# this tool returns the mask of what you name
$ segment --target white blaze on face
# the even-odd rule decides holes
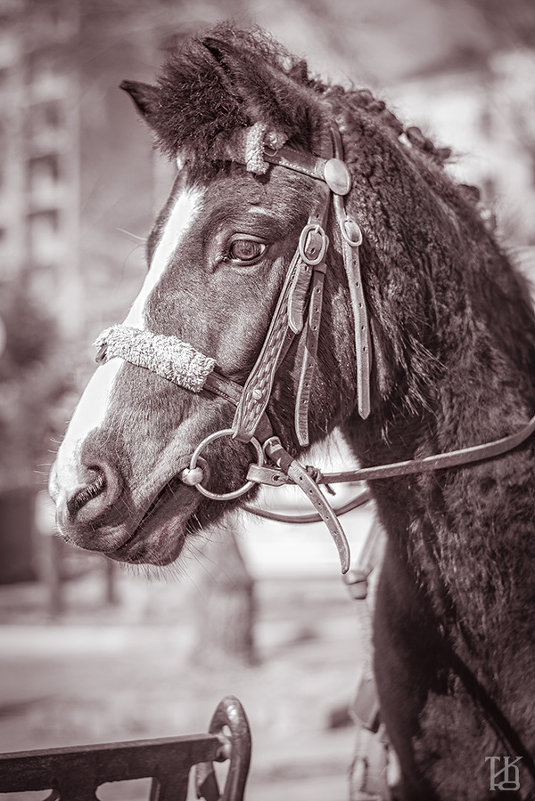
[[[162,277],[173,255],[181,240],[190,227],[201,205],[203,193],[198,190],[188,190],[179,196],[164,226],[163,233],[154,253],[149,271],[139,294],[136,298],[123,324],[133,327],[140,328],[145,328],[144,311],[146,301]]]
[[[56,475],[51,479],[51,490],[54,495],[59,490],[68,492],[79,484],[76,467],[82,446],[89,433],[99,427],[105,418],[113,393],[115,384],[123,363],[120,358],[114,358],[98,368],[86,387],[72,418],[61,446],[59,450],[55,468]],[[194,189],[186,189],[178,196],[164,225],[162,234],[153,256],[150,267],[140,292],[136,298],[124,322],[125,325],[140,328],[145,328],[144,313],[147,301],[153,291],[162,278],[177,248],[191,226],[200,208],[204,192]]]

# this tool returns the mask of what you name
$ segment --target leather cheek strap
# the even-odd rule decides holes
[[[365,419],[369,416],[371,407],[370,396],[370,386],[372,342],[365,297],[363,289],[360,265],[359,249],[362,242],[362,233],[358,224],[347,212],[342,194],[333,192],[333,204],[341,239],[344,266],[348,283],[355,335],[355,348],[357,372],[357,406],[360,417]],[[334,125],[331,131],[336,159],[343,159],[343,144],[339,129]]]
[[[328,246],[328,240],[322,225],[327,214],[330,196],[329,189],[325,184],[321,184],[306,226],[301,233],[297,250],[292,259],[277,304],[270,326],[260,353],[243,389],[243,394],[238,404],[232,427],[236,439],[247,442],[254,436],[259,422],[267,407],[271,394],[276,371],[294,336],[302,325],[303,312],[311,276],[311,268],[322,261]]]
[[[308,426],[310,399],[313,378],[316,362],[323,301],[323,293],[326,268],[325,261],[314,267],[312,286],[310,296],[309,308],[307,324],[302,333],[299,341],[297,357],[297,363],[299,367],[299,381],[296,395],[295,412],[295,428],[299,444],[305,447],[309,445],[309,433]]]
[[[358,411],[361,418],[366,419],[370,413],[371,338],[369,322],[361,275],[359,248],[362,241],[362,236],[358,224],[351,218],[346,215],[340,202],[341,198],[335,196],[334,206],[337,215],[342,239],[343,259],[348,285],[354,325],[356,363],[357,367],[357,397]]]
[[[243,389],[241,385],[218,373],[214,372],[208,376],[203,389],[203,392],[217,395],[237,407],[242,397]],[[265,412],[260,416],[255,433],[261,442],[273,436],[273,429],[270,420]]]
[[[297,265],[297,258],[294,256],[286,277],[268,332],[258,358],[246,382],[240,399],[238,403],[232,427],[234,437],[240,441],[247,442],[254,436],[260,419],[264,413],[270,399],[276,370],[278,366],[289,329],[288,320],[288,296]]]

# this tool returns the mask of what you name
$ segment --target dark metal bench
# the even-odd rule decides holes
[[[0,792],[16,792],[32,790],[51,790],[46,801],[98,801],[96,791],[104,783],[152,777],[149,801],[186,801],[191,770],[195,767],[195,781],[198,797],[210,801],[242,801],[250,762],[251,740],[247,718],[241,703],[231,695],[221,701],[212,718],[208,734],[31,751],[0,755]],[[220,792],[212,762],[220,762],[230,760],[223,792]]]

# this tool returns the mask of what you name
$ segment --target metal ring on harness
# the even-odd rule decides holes
[[[249,491],[252,487],[256,486],[256,482],[249,480],[240,489],[225,493],[214,493],[203,487],[201,483],[203,476],[201,476],[199,481],[194,484],[197,490],[206,497],[216,500],[232,500],[237,498]],[[191,457],[188,471],[199,470],[197,466],[201,452],[210,443],[224,436],[233,436],[233,429],[224,429],[207,436],[196,448]],[[257,465],[261,467],[264,462],[264,452],[258,440],[253,437],[249,440],[249,444],[255,449],[257,457]]]
[[[359,247],[363,241],[363,236],[360,227],[356,221],[350,217],[346,216],[342,221],[340,225],[340,229],[343,239],[353,248]]]

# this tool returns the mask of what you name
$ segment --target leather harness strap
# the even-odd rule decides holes
[[[323,494],[319,491],[316,483],[303,466],[284,449],[277,437],[273,437],[264,444],[266,454],[274,463],[278,465],[293,483],[301,488],[309,498],[316,509],[318,514],[327,527],[338,549],[342,573],[347,573],[350,567],[350,548],[344,532],[333,509],[327,502]]]
[[[308,524],[322,522],[322,518],[318,513],[314,512],[298,514],[288,514],[281,512],[275,512],[245,503],[242,508],[246,511],[260,517],[278,522],[282,522],[292,524]],[[361,491],[348,501],[336,507],[332,506],[332,510],[337,517],[340,517],[355,509],[368,503],[371,499],[371,495],[370,490],[366,489]]]
[[[303,326],[303,317],[310,281],[311,269],[324,259],[328,242],[323,226],[327,214],[330,194],[326,186],[322,186],[309,215],[307,224],[301,233],[297,249],[291,262],[268,331],[258,358],[246,381],[237,408],[232,426],[235,438],[246,443],[255,435],[258,423],[265,411],[270,399],[276,372],[295,335]]]
[[[297,355],[297,362],[299,366],[299,380],[296,394],[294,418],[295,429],[300,445],[305,446],[309,444],[308,420],[309,414],[309,405],[312,381],[317,355],[323,298],[324,281],[326,269],[325,262],[313,266],[313,276],[307,324],[301,335]]]
[[[318,157],[283,146],[275,151],[268,148],[264,148],[264,160],[274,165],[284,167],[293,171],[305,174],[315,179],[325,181],[325,170],[328,159]]]
[[[344,162],[341,135],[336,127],[332,127],[333,158],[325,159],[283,147],[274,152],[264,147],[264,159],[268,162],[309,176],[322,182],[320,193],[300,237],[298,248],[290,265],[271,323],[259,356],[247,380],[233,422],[234,437],[247,443],[255,434],[257,422],[265,411],[269,401],[277,369],[294,336],[301,333],[297,355],[297,369],[298,379],[295,403],[295,429],[299,444],[303,447],[309,445],[308,414],[311,387],[316,360],[322,307],[324,278],[326,270],[325,257],[329,242],[325,231],[331,195],[338,225],[354,323],[357,373],[357,406],[360,416],[365,419],[370,413],[371,340],[360,268],[359,247],[362,242],[362,234],[356,221],[347,214],[343,200],[351,186],[351,178]],[[308,299],[309,307],[307,322],[303,325],[303,314]]]
[[[350,297],[354,326],[356,363],[357,367],[357,407],[361,418],[366,419],[370,412],[371,338],[360,266],[359,248],[363,240],[360,228],[355,220],[347,214],[341,193],[334,193],[333,200],[335,213],[342,241],[343,264],[345,268]],[[343,145],[338,127],[333,127],[332,132],[336,159],[343,159]]]
[[[354,320],[355,348],[357,367],[357,407],[360,417],[367,420],[371,409],[370,393],[371,351],[371,339],[366,306],[362,284],[360,267],[359,246],[362,241],[362,236],[356,223],[346,218],[346,227],[340,230],[347,231],[351,223],[356,229],[351,239],[349,234],[342,233],[343,241],[344,264],[346,269]]]
[[[295,400],[294,425],[299,444],[305,448],[309,443],[308,421],[309,417],[309,401],[316,361],[323,300],[324,279],[327,267],[325,261],[329,240],[325,232],[327,221],[330,194],[326,186],[322,186],[322,192],[325,196],[325,202],[309,235],[315,240],[314,248],[300,247],[303,267],[307,269],[310,283],[310,275],[312,276],[307,319],[302,329],[298,346],[296,361],[296,368],[299,376]]]
[[[332,192],[334,209],[341,238],[341,243],[344,265],[348,282],[355,334],[355,349],[357,368],[357,408],[360,416],[365,420],[370,414],[370,380],[372,351],[370,330],[360,268],[359,248],[362,242],[362,233],[357,223],[347,212],[342,198],[349,193],[351,186],[351,179],[343,158],[343,142],[338,128],[335,124],[331,129],[334,157],[330,159],[319,158],[283,147],[275,152],[264,151],[264,159],[272,164],[285,167],[325,182]],[[308,442],[302,409],[296,408],[296,430],[300,444],[307,446]],[[312,333],[309,340],[308,354],[312,353],[311,347],[318,347]],[[300,382],[301,394],[303,398],[307,397]],[[309,363],[314,364],[309,354]]]
[[[535,416],[533,416],[526,425],[512,434],[489,442],[427,457],[346,471],[318,474],[317,483],[327,485],[338,483],[379,480],[435,471],[474,463],[502,455],[517,448],[535,433]],[[279,470],[263,466],[251,465],[247,478],[252,481],[270,486],[280,486],[292,481]]]

